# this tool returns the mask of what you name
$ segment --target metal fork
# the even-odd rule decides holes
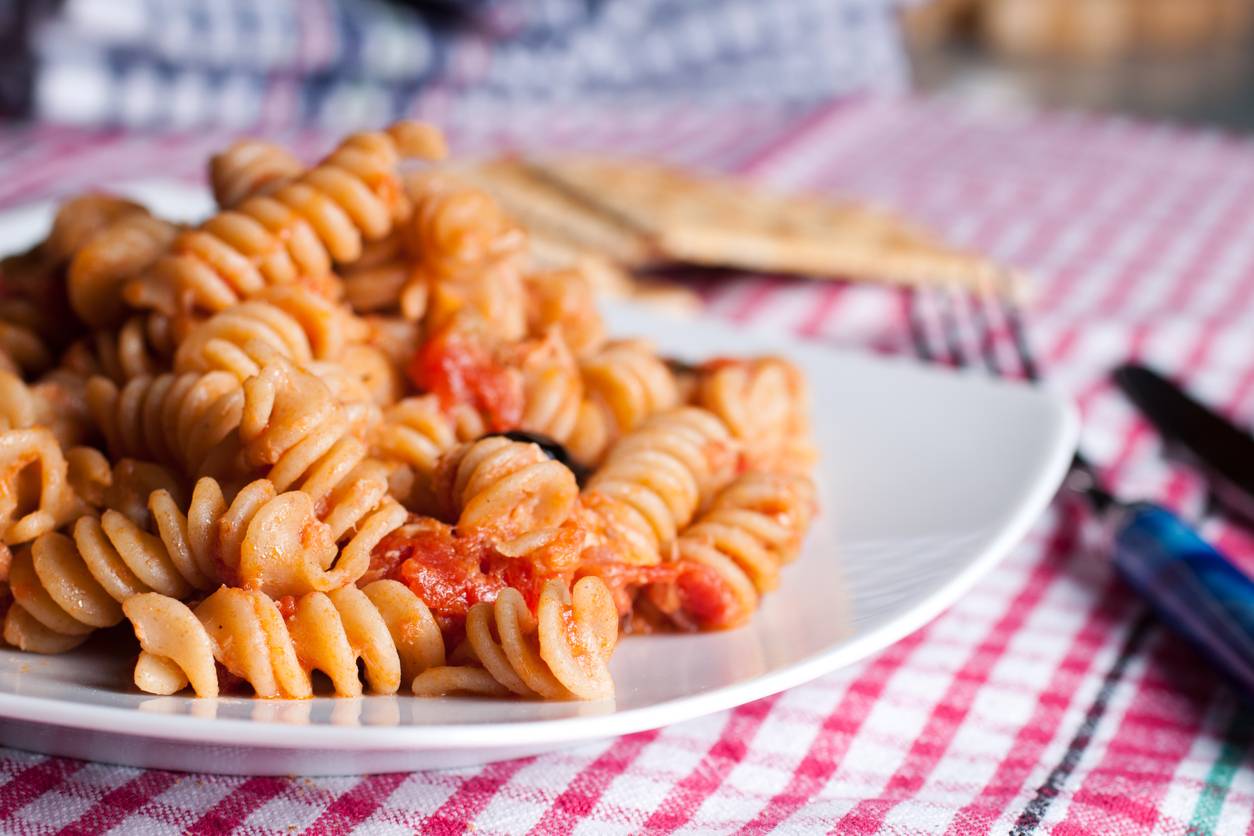
[[[963,368],[973,365],[978,357],[992,376],[1025,380],[1034,384],[1041,382],[1041,372],[1031,348],[1021,312],[1012,301],[997,293],[968,292],[952,287],[925,290],[919,286],[906,289],[909,329],[915,352],[922,361]],[[1078,449],[1072,460],[1069,484],[1084,492],[1099,513],[1105,513],[1115,502],[1114,497],[1103,487],[1098,471]]]
[[[1254,581],[1171,510],[1153,502],[1126,502],[1105,488],[1097,467],[1077,449],[1066,485],[1084,495],[1098,516],[1104,518],[1110,530],[1110,556],[1117,570],[1166,624],[1196,646],[1249,699],[1254,699]],[[1003,295],[951,287],[905,289],[910,334],[916,353],[922,361],[965,368],[981,362],[993,376],[1020,379],[1035,385],[1041,381],[1041,370],[1031,349],[1024,319],[1017,305]]]

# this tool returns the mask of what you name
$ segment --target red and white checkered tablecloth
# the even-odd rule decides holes
[[[551,833],[939,833],[1226,833],[1254,831],[1254,772],[1245,766],[1254,720],[1187,648],[1156,625],[1104,564],[1093,522],[1080,505],[1061,499],[1013,554],[945,616],[876,657],[808,685],[717,715],[583,749],[458,771],[318,779],[245,778],[144,771],[0,750],[0,831],[25,833],[188,832]],[[751,112],[602,114],[515,122],[507,134],[490,120],[467,120],[454,134],[461,148],[586,146],[655,153],[715,168],[746,171],[773,183],[870,198],[899,208],[1040,277],[1030,324],[1053,383],[1075,397],[1084,413],[1084,445],[1126,495],[1156,497],[1202,523],[1203,532],[1254,567],[1254,537],[1207,514],[1204,488],[1192,473],[1164,460],[1158,437],[1130,411],[1105,378],[1112,364],[1139,355],[1250,422],[1254,403],[1254,144],[1220,135],[1070,115],[981,118],[936,103],[905,100],[847,104],[786,121]],[[141,175],[193,177],[222,136],[142,137],[38,128],[0,133],[0,205]],[[907,351],[899,300],[883,290],[747,277],[705,289],[712,314],[771,325],[836,345]]]

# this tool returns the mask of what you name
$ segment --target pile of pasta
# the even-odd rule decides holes
[[[526,234],[493,200],[442,163],[445,141],[427,124],[403,121],[383,131],[353,134],[312,167],[274,144],[245,139],[212,158],[209,172],[218,211],[200,225],[180,227],[119,196],[91,192],[63,203],[45,241],[0,263],[0,526],[4,643],[30,653],[68,652],[96,632],[129,622],[139,646],[133,681],[144,692],[300,698],[319,692],[514,695],[546,699],[611,697],[610,657],[622,633],[661,630],[716,630],[743,624],[798,550],[814,509],[806,386],[798,370],[779,357],[719,358],[695,367],[668,360],[641,341],[608,339],[587,280],[578,269],[535,271],[529,266]],[[100,643],[128,655],[135,647],[115,630]]]

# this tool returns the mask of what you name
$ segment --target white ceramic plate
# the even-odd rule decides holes
[[[614,702],[568,703],[379,697],[277,701],[145,696],[130,687],[130,648],[90,644],[70,655],[47,658],[0,649],[0,743],[51,753],[149,767],[247,774],[323,774],[380,772],[483,763],[667,725],[739,705],[810,680],[881,650],[931,620],[966,591],[1022,537],[1057,489],[1073,450],[1078,423],[1069,404],[1045,391],[808,346],[708,320],[680,321],[624,306],[608,312],[615,333],[651,337],[664,351],[690,359],[733,353],[782,352],[804,366],[814,389],[814,424],[822,455],[819,473],[821,510],[803,553],[748,627],[719,634],[635,637],[621,643],[611,664],[618,691]],[[138,191],[158,213],[193,217],[208,206],[203,193],[179,186],[151,184]],[[47,228],[49,206],[14,211],[0,218],[0,253],[26,245]]]

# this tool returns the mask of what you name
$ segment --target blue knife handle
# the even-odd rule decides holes
[[[1160,618],[1198,648],[1249,697],[1254,697],[1254,581],[1171,511],[1159,505],[1135,502],[1120,510],[1113,533],[1113,560],[1122,577],[1154,608]]]

